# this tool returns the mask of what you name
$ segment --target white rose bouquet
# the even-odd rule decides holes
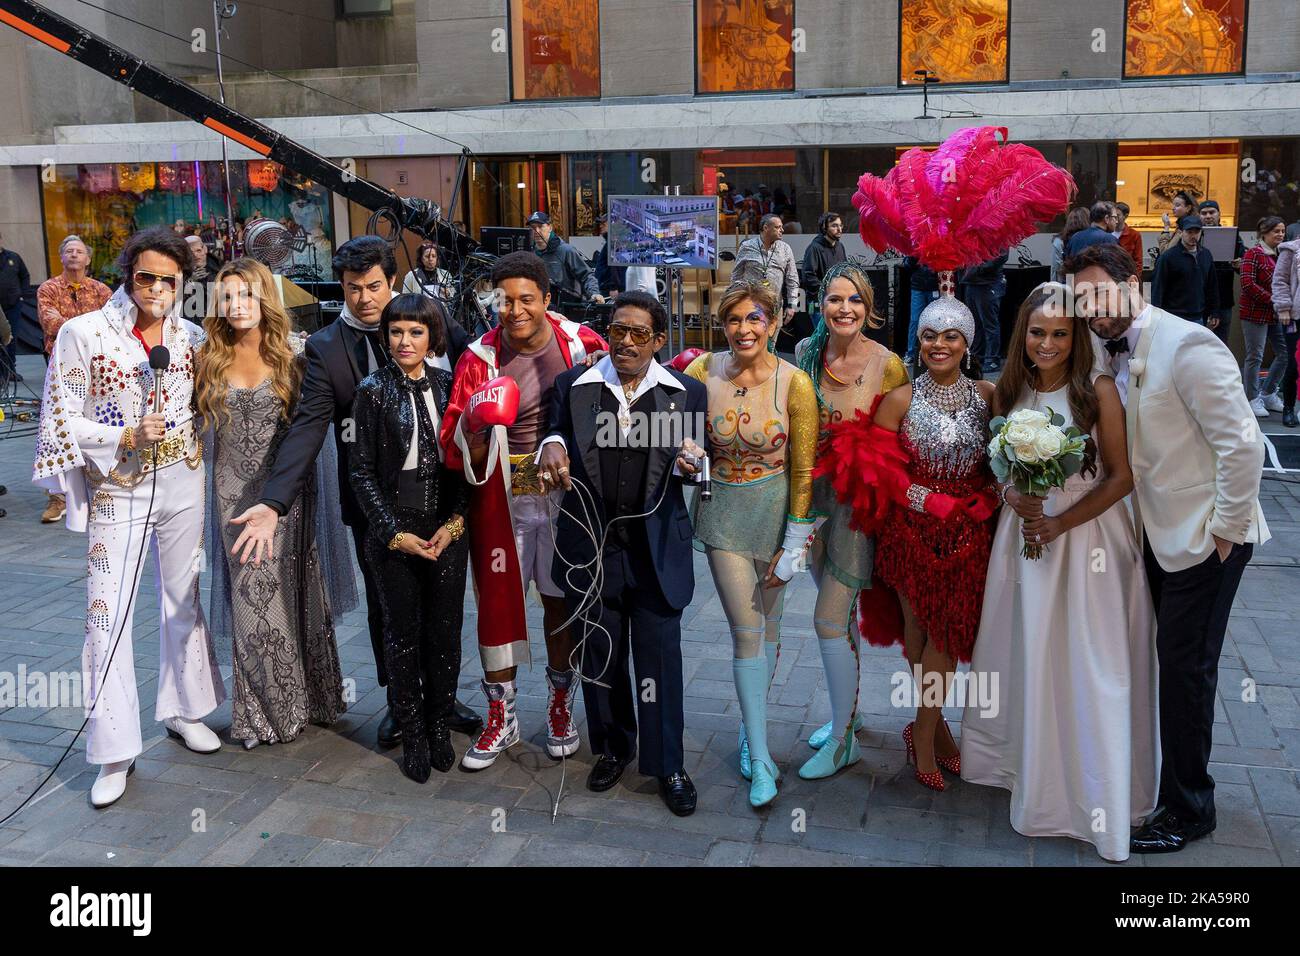
[[[1078,472],[1082,466],[1087,438],[1075,427],[1062,428],[1065,419],[1049,407],[1044,412],[1033,409],[1019,409],[1007,417],[996,417],[989,423],[993,436],[988,447],[990,467],[1000,483],[1012,482],[1021,494],[1045,497],[1051,489],[1063,487],[1068,477]],[[1036,560],[1042,556],[1043,546],[1026,542],[1022,549],[1022,556]]]

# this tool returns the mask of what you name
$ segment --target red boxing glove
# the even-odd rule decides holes
[[[677,355],[668,363],[670,367],[677,371],[684,373],[690,364],[699,356],[705,354],[706,350],[698,347],[692,347],[684,350]]]
[[[469,397],[462,419],[464,431],[472,435],[497,425],[511,426],[516,421],[520,399],[519,387],[513,378],[500,376],[488,381],[484,386]]]

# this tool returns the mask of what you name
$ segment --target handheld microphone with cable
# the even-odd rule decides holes
[[[699,492],[701,502],[707,502],[712,500],[709,458],[707,454],[701,457],[701,476],[699,484],[700,491]]]
[[[149,353],[149,365],[153,373],[154,395],[152,412],[159,415],[163,409],[162,373],[170,366],[170,353],[167,347],[160,344],[152,348]]]

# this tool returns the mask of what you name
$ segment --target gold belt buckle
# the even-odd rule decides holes
[[[540,478],[540,474],[532,453],[512,454],[509,457],[511,468],[511,495],[540,495],[544,493]]]

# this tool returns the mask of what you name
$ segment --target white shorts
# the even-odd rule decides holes
[[[512,498],[511,506],[517,552],[525,589],[530,580],[535,583],[540,594],[547,597],[563,597],[563,591],[552,582],[551,567],[555,551],[554,524],[559,512],[561,493],[557,491],[544,495],[517,495]]]

